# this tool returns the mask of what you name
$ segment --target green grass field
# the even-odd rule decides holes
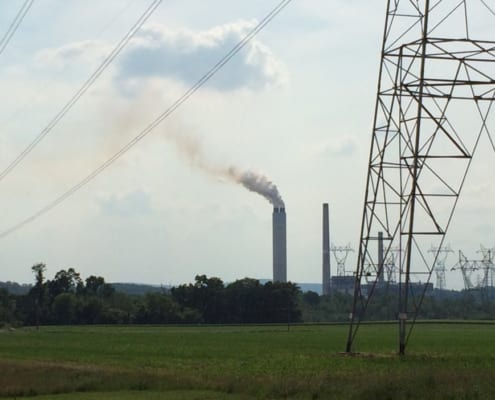
[[[355,357],[338,354],[344,349],[347,326],[292,326],[289,332],[286,326],[164,327],[48,327],[0,332],[0,396],[7,398],[35,396],[40,399],[185,399],[277,399],[290,398],[313,399],[490,399],[495,398],[495,324],[427,324],[416,326],[405,357],[396,356],[397,329],[395,325],[379,325],[361,326],[355,349],[363,352]]]

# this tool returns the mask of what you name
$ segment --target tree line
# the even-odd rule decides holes
[[[0,287],[0,326],[32,326],[54,324],[200,324],[288,323],[303,322],[343,322],[348,321],[353,299],[351,294],[335,292],[328,296],[321,296],[311,291],[304,292],[294,283],[267,282],[263,284],[257,279],[245,278],[226,284],[219,278],[197,275],[193,283],[180,285],[172,288],[138,295],[118,291],[101,276],[90,276],[83,280],[78,272],[71,268],[59,270],[51,280],[46,278],[46,265],[41,263],[33,266],[34,282],[26,293],[20,294],[17,285],[11,285],[13,292]],[[495,288],[487,291],[435,292],[425,297],[418,319],[495,319]],[[392,292],[376,293],[368,307],[366,320],[397,320],[398,293]]]
[[[34,284],[27,293],[22,295],[11,293],[7,290],[0,288],[0,325],[16,325],[35,326],[53,324],[155,324],[204,323],[208,324],[227,323],[280,323],[301,321],[301,312],[299,304],[300,290],[297,285],[290,283],[268,282],[264,284],[255,279],[245,278],[226,285],[221,279],[204,275],[196,275],[194,283],[181,285],[159,292],[150,292],[143,295],[132,295],[117,291],[100,276],[90,276],[84,280],[74,268],[63,269],[57,272],[52,280],[46,279],[46,264],[40,263],[33,266]]]
[[[434,290],[425,295],[418,314],[415,318],[427,320],[489,320],[495,318],[495,288],[485,288],[457,291]],[[334,292],[329,296],[320,296],[313,292],[304,292],[301,303],[303,322],[342,322],[349,321],[350,312],[352,308],[353,296],[345,293]],[[392,321],[397,320],[399,299],[398,292],[393,290],[389,291],[384,290],[376,292],[369,302],[364,319],[371,321]]]

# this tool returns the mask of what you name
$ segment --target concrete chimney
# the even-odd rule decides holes
[[[273,282],[287,282],[287,263],[286,240],[286,215],[284,207],[274,207],[273,212],[272,224],[273,228]]]
[[[323,203],[322,235],[322,295],[330,295],[330,281],[331,277],[330,260],[330,247],[329,224],[329,210],[328,203]]]

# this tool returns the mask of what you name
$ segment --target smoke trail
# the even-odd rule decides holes
[[[167,133],[166,138],[174,143],[179,153],[187,159],[191,165],[213,176],[221,177],[242,185],[247,189],[260,195],[269,201],[275,207],[285,207],[284,202],[275,184],[268,179],[265,175],[251,170],[240,170],[234,166],[229,167],[217,165],[210,161],[205,155],[201,143],[193,137],[187,135],[182,132],[173,131]]]
[[[164,131],[162,137],[167,141],[175,146],[178,155],[193,167],[211,176],[221,178],[243,186],[247,189],[264,197],[275,207],[284,207],[284,202],[275,184],[268,179],[264,174],[250,170],[242,170],[236,166],[222,165],[209,159],[202,144],[201,138],[191,133],[190,129],[179,121],[170,120],[168,126]],[[146,87],[138,98],[123,107],[122,104],[104,104],[105,115],[119,115],[119,118],[112,118],[107,130],[110,134],[106,136],[104,148],[108,154],[112,154],[119,149],[123,139],[127,140],[130,133],[140,128],[140,122],[143,117],[152,119],[153,111],[157,102],[156,99],[164,94],[156,87]]]
[[[284,202],[278,190],[276,185],[263,175],[250,170],[240,172],[234,167],[229,167],[228,172],[229,176],[236,182],[242,184],[245,188],[262,196],[268,200],[274,207],[285,207]]]

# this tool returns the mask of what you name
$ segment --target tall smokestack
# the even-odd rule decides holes
[[[328,203],[323,203],[322,235],[323,242],[322,245],[322,295],[330,295],[330,282],[331,278],[330,261],[330,248],[329,225],[329,210]]]
[[[287,282],[287,265],[286,242],[286,218],[285,207],[280,207],[274,206],[273,211],[272,225],[273,227],[273,282]]]
[[[258,194],[270,202],[273,206],[273,281],[286,282],[287,278],[286,245],[286,218],[284,202],[278,190],[277,186],[262,173],[250,170],[241,170],[235,166],[218,165],[210,160],[206,156],[200,142],[193,137],[172,131],[166,137],[174,143],[182,155],[186,157],[190,162],[194,166],[209,174],[230,180],[231,181],[240,184],[248,190]]]

